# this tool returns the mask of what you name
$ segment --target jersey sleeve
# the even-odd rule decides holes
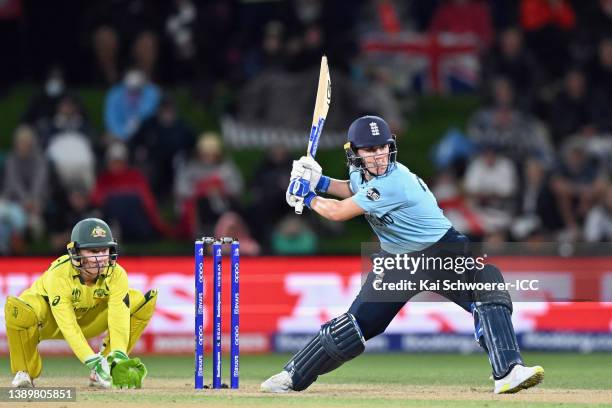
[[[405,204],[406,198],[401,185],[393,184],[390,178],[383,181],[379,180],[364,187],[359,189],[352,197],[356,204],[367,213],[375,213],[384,214]]]
[[[84,363],[86,358],[94,354],[78,324],[71,300],[72,295],[70,282],[67,277],[64,277],[57,273],[46,274],[45,286],[53,316],[64,338],[79,360]]]
[[[107,283],[109,291],[108,310],[108,322],[111,351],[121,351],[127,354],[127,349],[129,340],[130,320],[130,314],[128,292],[128,280],[127,273],[120,265],[116,265],[113,271],[107,279]]]

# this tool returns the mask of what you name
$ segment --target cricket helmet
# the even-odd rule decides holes
[[[79,221],[73,228],[71,234],[71,240],[67,246],[68,253],[74,265],[78,267],[81,267],[82,256],[79,249],[96,248],[109,248],[110,257],[109,261],[110,267],[115,264],[117,257],[117,243],[113,236],[109,226],[105,221],[97,218],[89,218]]]
[[[394,163],[397,155],[396,136],[392,134],[388,124],[385,120],[377,116],[372,116],[368,115],[359,118],[352,122],[348,131],[348,140],[344,147],[348,165],[353,166],[363,172],[367,170],[362,159],[357,153],[357,149],[385,145],[389,145],[389,164]]]

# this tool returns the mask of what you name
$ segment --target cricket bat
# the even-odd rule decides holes
[[[315,105],[307,150],[307,156],[314,158],[318,147],[319,141],[329,108],[331,100],[331,82],[328,64],[325,54],[321,60],[320,71]],[[295,214],[302,214],[303,208],[303,198],[300,198],[295,207]],[[306,170],[303,177],[306,181],[310,179],[310,171]]]

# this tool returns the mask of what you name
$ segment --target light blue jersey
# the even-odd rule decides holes
[[[435,198],[423,181],[406,167],[399,163],[394,163],[386,175],[374,178],[369,181],[363,180],[360,171],[350,171],[350,188],[354,194],[352,198],[365,212],[365,217],[378,237],[384,250],[393,253],[420,250],[438,241],[448,230],[452,225],[439,207]],[[402,247],[402,251],[398,251],[398,247]]]

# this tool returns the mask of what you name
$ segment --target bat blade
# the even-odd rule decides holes
[[[307,152],[307,155],[311,157],[315,157],[323,127],[325,123],[331,100],[331,82],[328,64],[326,56],[323,56],[321,62],[317,93],[312,123]]]
[[[323,127],[325,123],[331,100],[331,81],[327,59],[325,55],[321,59],[320,71],[316,99],[307,152],[307,156],[314,158],[316,154]],[[303,210],[303,199],[299,199],[296,204],[294,209],[296,214],[301,214]],[[310,171],[309,170],[304,173],[304,179],[310,179]]]

